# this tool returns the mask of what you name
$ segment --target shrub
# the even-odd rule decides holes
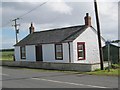
[[[118,64],[113,64],[110,66],[114,69],[120,68],[120,65]]]

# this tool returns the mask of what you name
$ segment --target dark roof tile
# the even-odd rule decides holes
[[[37,32],[35,32],[32,34],[30,34],[23,39],[14,46],[17,46],[32,45],[43,44],[54,43],[67,42],[72,41],[80,35],[87,27],[84,25],[80,26],[76,26],[61,28],[49,30]]]

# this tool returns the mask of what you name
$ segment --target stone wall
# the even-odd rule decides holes
[[[29,62],[21,61],[23,62],[17,61],[13,62],[9,61],[3,61],[2,64],[2,66],[6,66],[19,67],[35,68],[46,69],[61,70],[65,70],[80,71],[84,71],[82,72],[89,71],[94,71],[95,69],[99,69],[100,68],[100,64],[96,63],[97,64],[88,64],[74,63],[58,63],[44,62]],[[107,65],[106,62],[105,64]]]

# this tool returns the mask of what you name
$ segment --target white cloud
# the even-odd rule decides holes
[[[9,48],[13,48],[13,46],[15,43],[15,39],[10,39],[12,38],[8,39],[10,38],[6,38],[6,40],[2,40],[2,45],[1,43],[0,49],[4,48],[5,49]]]
[[[96,0],[99,2],[119,2],[119,0]]]
[[[1,2],[44,2],[46,0],[4,0]]]
[[[100,23],[102,36],[107,40],[108,39],[109,40],[113,40],[118,39],[118,3],[116,2],[98,2],[98,6],[99,16]]]
[[[70,1],[72,2],[65,2],[68,0],[58,0],[53,2],[53,0],[50,0],[48,3],[41,7],[26,15],[21,19],[20,19],[16,22],[21,24],[20,29],[20,33],[18,37],[19,39],[20,40],[26,36],[29,32],[30,23],[33,22],[35,27],[36,31],[48,30],[49,29],[62,27],[67,26],[79,25],[84,24],[84,17],[86,12],[89,12],[92,18],[92,24],[94,25],[95,18],[94,11],[94,4],[93,2],[89,3],[83,2],[79,2],[83,0],[80,0],[76,3],[75,4],[73,0]],[[116,29],[118,25],[117,24],[117,12],[118,10],[116,5],[118,4],[116,3],[110,2],[108,3],[98,2],[99,9],[100,13],[99,13],[101,28],[102,35],[103,35],[105,39],[110,39],[112,40],[117,38],[117,29]],[[26,1],[28,2],[19,3],[15,3],[16,1],[13,3],[4,3],[3,6],[3,11],[2,16],[3,20],[2,23],[5,24],[12,19],[16,18],[16,17],[20,16],[34,8],[42,3],[43,2],[36,3],[36,1],[30,2],[28,0]],[[11,29],[14,31],[14,27],[10,26],[15,23],[13,22],[12,22],[5,26],[4,28],[8,28],[10,30],[6,33],[3,34],[6,35],[11,35],[10,37],[13,38],[14,38],[11,34],[7,34],[12,32]],[[4,47],[9,47],[11,44],[11,46],[15,43],[13,41],[13,44],[12,43],[8,45],[7,43],[3,43]],[[5,40],[6,42],[9,41],[9,40],[6,41],[6,38],[9,38],[5,36]],[[25,1],[27,0],[20,0],[18,1]],[[9,24],[9,28],[8,26]],[[16,40],[12,40],[14,41]],[[14,37],[14,34],[13,35]]]
[[[54,2],[50,2],[47,4],[53,11],[66,14],[71,14],[72,8],[66,4],[64,0],[57,0]]]
[[[38,24],[33,22],[33,26],[35,27],[35,31],[41,31],[45,30],[49,28],[50,29],[51,28],[55,26],[51,23],[50,25],[50,23],[42,24]],[[29,23],[21,23],[21,26],[19,27],[20,31],[20,33],[27,32],[29,32],[29,28],[31,24],[31,22]]]
[[[2,26],[2,14],[0,14],[0,26]],[[0,2],[0,13],[2,13],[2,4]]]
[[[118,3],[116,2],[106,2],[108,3],[103,2],[99,2],[98,4],[99,8],[98,6],[100,14],[106,16],[106,17],[111,19],[114,20],[118,20]]]
[[[4,0],[1,2],[44,2],[46,0]],[[93,2],[95,0],[65,0],[63,1],[70,2]],[[119,0],[96,0],[99,2],[119,2]],[[54,0],[50,0],[48,1],[55,2],[55,0]]]
[[[35,24],[36,31],[40,31],[47,30],[49,27],[49,29],[55,26],[51,23],[52,24],[48,23],[45,23],[47,24]]]

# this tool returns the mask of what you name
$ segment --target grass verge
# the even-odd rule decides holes
[[[13,59],[14,51],[0,51],[0,60],[6,60],[13,61]]]
[[[61,72],[69,74],[79,74],[92,75],[105,76],[120,76],[119,72],[120,70],[119,68],[115,69],[110,69],[110,72],[107,71],[109,70],[98,70],[90,72],[86,72],[72,71],[58,70],[51,70],[43,69],[39,69],[25,68],[17,68],[15,67],[13,68],[25,70],[29,70],[33,72]]]
[[[93,75],[100,75],[113,76],[120,76],[119,71],[120,73],[120,69],[110,69],[109,73],[108,70],[101,70],[90,72],[86,72],[86,74]]]

